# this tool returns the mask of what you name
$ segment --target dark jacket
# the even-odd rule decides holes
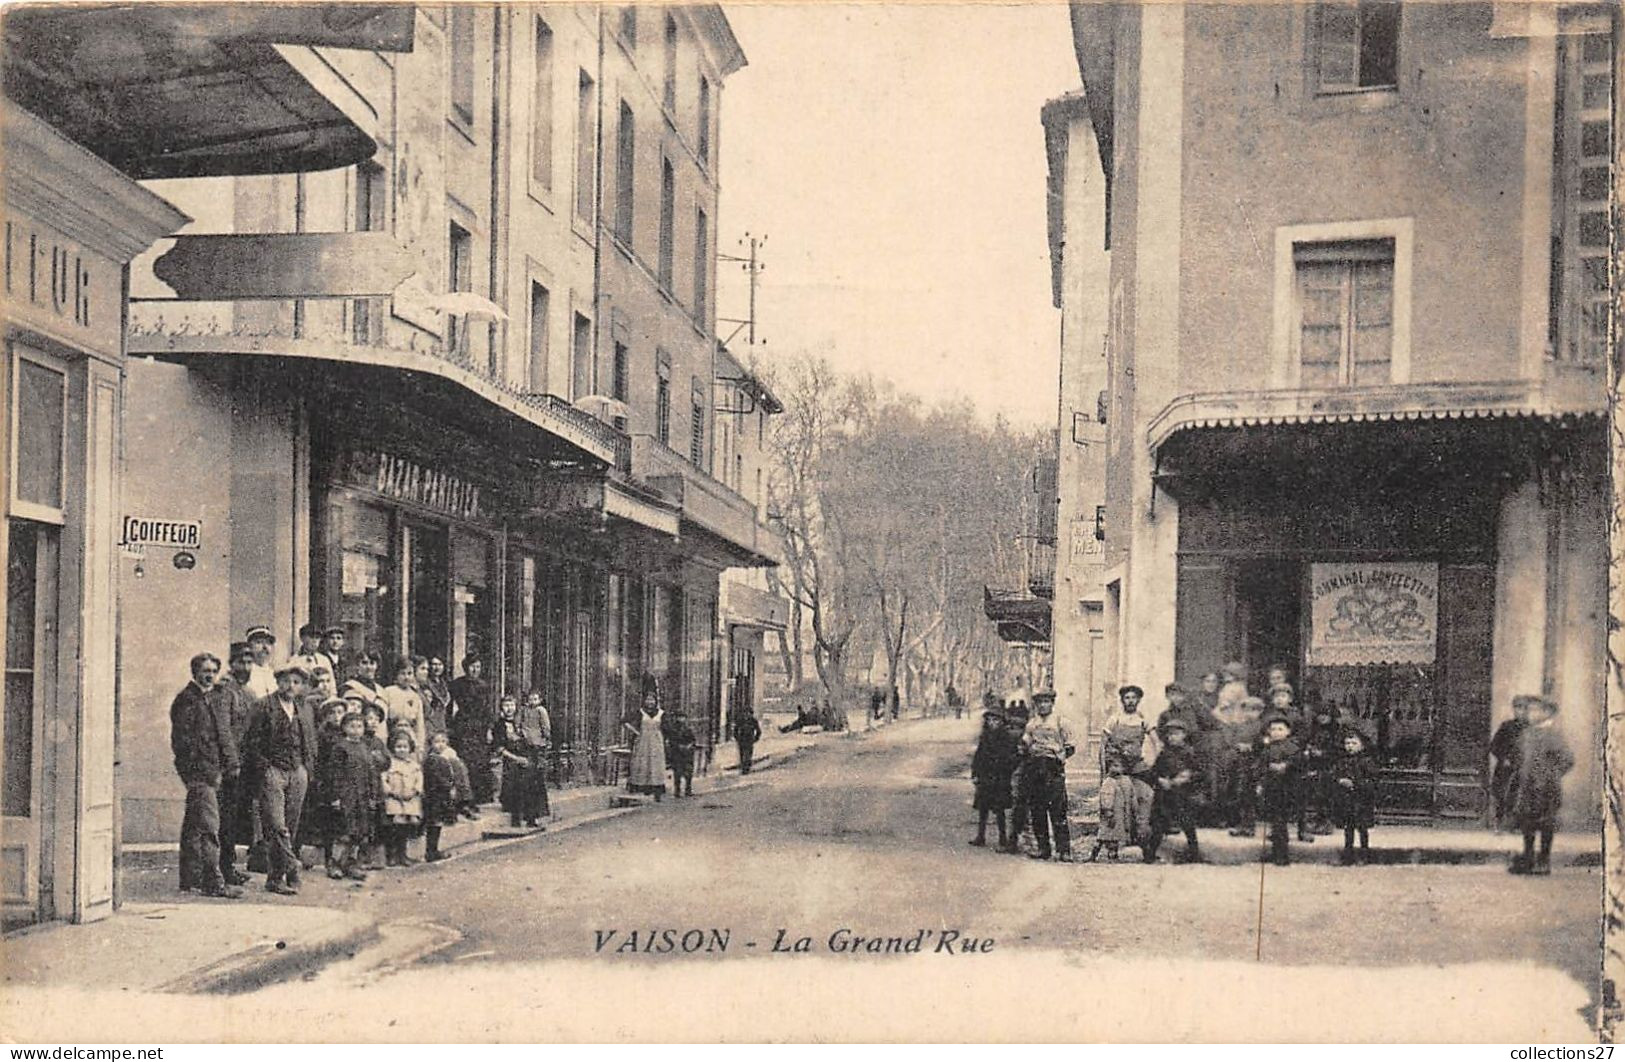
[[[424,796],[423,812],[425,825],[449,825],[457,822],[459,806],[469,800],[469,793],[460,790],[457,784],[457,774],[453,761],[432,752],[423,760]]]
[[[683,774],[692,773],[697,740],[691,725],[683,717],[666,714],[663,718],[661,726],[665,747],[668,768]]]
[[[1161,823],[1182,829],[1196,826],[1195,810],[1202,783],[1202,774],[1199,758],[1194,748],[1186,746],[1163,746],[1150,770],[1154,796],[1154,813]]]
[[[754,744],[761,736],[761,728],[759,720],[751,713],[742,713],[734,720],[734,736],[737,742],[744,744]]]
[[[172,730],[171,743],[177,775],[188,784],[200,782],[218,786],[223,776],[237,773],[239,769],[239,754],[226,706],[220,699],[205,692],[194,682],[190,682],[172,701],[170,713]]]
[[[1326,790],[1331,818],[1334,824],[1341,828],[1369,828],[1374,824],[1377,792],[1377,767],[1369,752],[1362,751],[1356,754],[1342,752],[1324,769],[1330,783]],[[1343,785],[1344,780],[1352,782],[1352,787]]]
[[[1554,829],[1562,795],[1562,778],[1574,765],[1575,760],[1561,732],[1554,725],[1526,726],[1520,736],[1515,801],[1512,813],[1521,829]]]
[[[996,728],[984,728],[971,764],[971,772],[974,783],[974,807],[979,810],[1004,810],[1012,806],[1012,780],[1017,758],[1017,738],[1007,728],[1001,726]]]
[[[296,704],[292,719],[285,713],[275,693],[256,703],[251,713],[245,745],[244,762],[255,775],[261,775],[269,765],[288,771],[302,764],[313,779],[316,775],[318,750],[315,729],[306,705]]]
[[[375,766],[372,753],[364,739],[341,738],[326,747],[322,765],[322,789],[329,806],[328,834],[332,840],[361,842],[371,839],[374,808],[381,795],[381,776]]]
[[[453,706],[448,723],[448,732],[454,743],[460,746],[485,742],[495,720],[495,712],[491,685],[485,680],[464,675],[448,684]]]
[[[210,698],[218,701],[224,709],[231,726],[233,737],[240,752],[246,736],[248,721],[257,698],[228,674],[219,679],[209,693]]]
[[[1257,753],[1257,772],[1262,818],[1272,822],[1282,822],[1292,820],[1297,815],[1297,788],[1302,765],[1301,749],[1296,738],[1290,736],[1281,741],[1272,741],[1262,746]],[[1273,769],[1282,764],[1282,770]]]

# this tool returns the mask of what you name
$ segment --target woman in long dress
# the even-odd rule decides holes
[[[546,751],[551,739],[548,713],[540,704],[540,694],[533,693],[522,710],[513,696],[503,696],[493,735],[502,765],[501,806],[509,815],[511,824],[537,826],[541,817],[549,813],[546,783]]]
[[[659,707],[657,690],[652,687],[644,691],[642,708],[635,728],[636,732],[629,772],[629,790],[634,793],[652,794],[658,802],[665,791],[666,751],[661,727],[663,715]]]

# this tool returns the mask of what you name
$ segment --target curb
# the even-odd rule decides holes
[[[351,927],[339,933],[309,944],[287,944],[281,941],[263,943],[230,955],[157,987],[156,991],[164,993],[230,995],[246,993],[311,973],[338,959],[352,957],[363,948],[377,941],[380,934],[378,922],[370,919],[351,918]]]

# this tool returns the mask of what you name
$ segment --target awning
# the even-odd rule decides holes
[[[996,589],[984,586],[984,614],[994,623],[1001,640],[1017,644],[1048,644],[1051,639],[1051,602],[1023,591]]]
[[[144,4],[20,6],[4,15],[4,86],[8,96],[132,178],[143,179],[314,171],[351,165],[374,155],[376,143],[351,115],[316,88],[279,47],[288,45],[411,51],[415,15],[411,5],[341,4]]]

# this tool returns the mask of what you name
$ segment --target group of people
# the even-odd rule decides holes
[[[181,841],[180,888],[209,896],[237,898],[249,879],[236,865],[238,845],[249,845],[247,872],[264,873],[267,892],[297,894],[301,871],[313,869],[320,857],[330,878],[364,881],[369,870],[413,864],[407,845],[422,834],[426,861],[439,861],[441,830],[462,818],[478,819],[480,806],[498,789],[511,822],[535,825],[548,813],[546,779],[552,725],[539,691],[494,702],[477,653],[463,658],[463,676],[448,682],[443,659],[410,654],[395,663],[388,686],[379,681],[379,655],[366,651],[346,655],[344,629],[307,624],[299,631],[300,648],[279,665],[271,663],[276,639],[268,627],[255,626],[230,647],[225,668],[213,653],[199,653],[190,660],[190,680],[171,703],[171,744],[176,770],[187,790]]]
[[[628,791],[652,796],[658,803],[666,792],[665,775],[669,771],[672,776],[672,791],[675,797],[692,796],[698,740],[692,726],[681,712],[662,708],[658,682],[648,678],[644,683],[640,708],[635,720],[622,724],[630,741]],[[752,772],[755,745],[762,735],[760,722],[752,711],[742,709],[735,712],[729,728],[738,748],[740,774]]]
[[[1178,861],[1201,862],[1198,827],[1227,827],[1232,836],[1255,837],[1260,821],[1268,825],[1269,859],[1286,866],[1294,829],[1299,843],[1312,843],[1316,835],[1341,830],[1343,866],[1370,861],[1370,831],[1375,824],[1379,772],[1370,736],[1328,704],[1300,707],[1283,668],[1268,671],[1268,701],[1249,694],[1244,665],[1233,663],[1205,676],[1195,694],[1175,683],[1164,687],[1165,706],[1155,719],[1142,710],[1143,689],[1130,683],[1119,688],[1119,706],[1104,719],[1100,731],[1099,825],[1088,860],[1117,860],[1123,847],[1138,847],[1144,862],[1154,863],[1166,836],[1184,837]],[[979,827],[971,845],[985,846],[988,815],[996,818],[1000,849],[1019,853],[1022,833],[1030,819],[1037,859],[1055,858],[1069,862],[1072,852],[1066,822],[1065,762],[1076,750],[1068,727],[1053,718],[1054,693],[1035,693],[1031,718],[1024,699],[985,700],[981,737],[971,765]],[[1513,701],[1513,717],[1496,733],[1490,748],[1497,761],[1492,788],[1498,816],[1523,831],[1524,851],[1510,866],[1515,873],[1548,874],[1563,777],[1574,759],[1553,721],[1559,708],[1551,699],[1525,695]],[[1013,822],[1007,831],[1004,811],[1014,808]]]

